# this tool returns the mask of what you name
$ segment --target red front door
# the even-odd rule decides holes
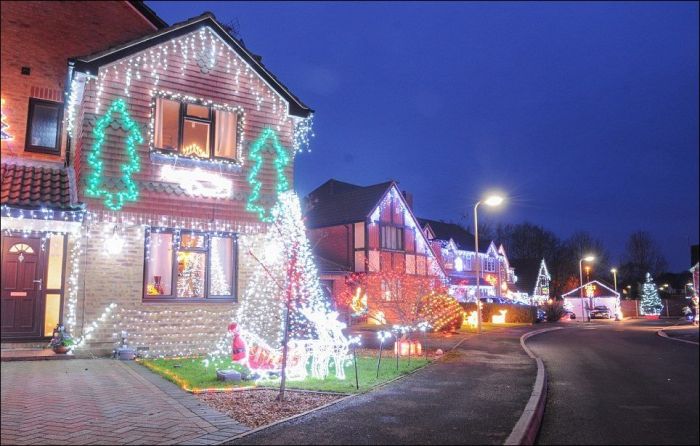
[[[1,331],[3,339],[28,339],[42,337],[43,317],[42,279],[44,270],[40,239],[11,236],[2,236],[2,269],[1,276],[2,280],[1,311]]]

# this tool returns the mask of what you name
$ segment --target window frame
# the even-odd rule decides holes
[[[53,101],[32,97],[30,96],[28,106],[28,115],[26,128],[25,147],[25,151],[30,152],[61,156],[62,127],[64,103],[62,102]],[[38,146],[31,144],[32,125],[36,105],[55,106],[57,107],[56,138],[55,148],[43,146]]]
[[[238,259],[238,234],[231,232],[218,232],[214,233],[194,230],[179,230],[172,228],[154,227],[148,227],[144,235],[144,255],[142,289],[142,303],[238,303],[238,279],[237,274],[239,266]],[[150,237],[152,233],[161,234],[172,234],[172,267],[170,295],[150,295],[146,292],[150,281],[147,275],[149,259],[145,255],[149,249]],[[206,257],[206,264],[205,277],[206,285],[203,297],[177,297],[177,272],[178,266],[177,255],[181,250],[187,252],[197,252],[204,253]],[[232,267],[231,276],[232,280],[230,296],[214,295],[210,294],[211,282],[211,238],[230,238],[232,245]],[[204,236],[204,248],[180,248],[182,234],[188,234]],[[177,246],[174,244],[177,237]]]
[[[191,100],[186,96],[178,98],[167,95],[161,92],[153,95],[152,106],[152,118],[154,135],[151,142],[151,151],[193,160],[241,164],[243,160],[243,150],[242,143],[244,136],[244,125],[245,113],[241,107],[222,106],[211,101],[203,101]],[[178,147],[174,149],[155,146],[155,132],[160,131],[156,120],[158,103],[158,99],[179,103],[178,128]],[[216,139],[216,111],[228,112],[236,114],[235,146],[234,150],[235,158],[220,156],[215,155]],[[200,157],[182,154],[182,149],[184,137],[185,124],[186,120],[209,124],[209,141],[208,156]],[[196,106],[208,108],[209,119],[204,119],[197,116],[187,114],[187,108],[189,104]],[[160,115],[162,120],[162,112]]]

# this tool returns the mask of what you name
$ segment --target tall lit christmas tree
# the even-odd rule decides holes
[[[642,289],[641,304],[641,310],[643,315],[659,315],[663,306],[656,286],[649,272],[647,273],[645,282]]]
[[[177,282],[178,296],[181,297],[204,297],[204,272],[199,257],[190,253],[181,253],[184,264],[183,269],[178,278]]]
[[[228,279],[224,271],[220,257],[218,253],[212,256],[211,266],[211,277],[210,294],[216,296],[227,296],[231,294],[231,287]]]
[[[281,347],[283,335],[286,300],[290,298],[290,339],[313,339],[316,335],[314,325],[306,318],[309,313],[328,314],[329,310],[318,279],[318,273],[313,260],[303,221],[298,197],[292,192],[280,193],[278,204],[272,210],[273,222],[264,238],[260,252],[256,255],[257,265],[245,291],[236,320],[244,330],[261,338],[274,348]]]

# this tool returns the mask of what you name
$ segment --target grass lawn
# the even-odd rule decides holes
[[[407,358],[400,358],[398,372],[396,366],[396,358],[391,351],[383,353],[380,372],[378,379],[376,372],[378,352],[364,350],[360,355],[358,351],[357,363],[359,382],[359,391],[356,387],[354,365],[351,359],[345,366],[346,380],[338,380],[335,376],[334,365],[330,366],[330,374],[325,380],[309,378],[302,381],[287,381],[287,387],[291,389],[298,389],[350,393],[354,393],[366,391],[375,386],[412,371],[428,363],[425,357],[416,358],[412,356],[410,366]],[[225,389],[247,387],[257,385],[252,381],[242,381],[237,383],[218,381],[216,377],[216,369],[241,369],[240,365],[232,363],[229,357],[222,360],[221,365],[205,367],[202,358],[189,358],[185,359],[154,359],[140,360],[139,363],[165,378],[175,383],[185,390],[196,392],[208,389]],[[257,386],[264,387],[279,387],[279,379],[265,380],[258,381]]]

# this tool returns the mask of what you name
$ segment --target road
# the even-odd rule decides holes
[[[539,327],[521,327],[480,335],[468,335],[463,343],[443,360],[431,365],[404,379],[313,413],[239,439],[235,444],[503,444],[522,412],[530,395],[536,374],[536,366],[520,347],[519,338],[523,332]]]
[[[533,337],[527,342],[535,354],[543,359],[549,379],[548,399],[537,444],[699,444],[698,378],[699,368],[698,346],[661,338],[654,332],[671,322],[635,320],[621,322],[607,321],[567,324],[570,328]]]

